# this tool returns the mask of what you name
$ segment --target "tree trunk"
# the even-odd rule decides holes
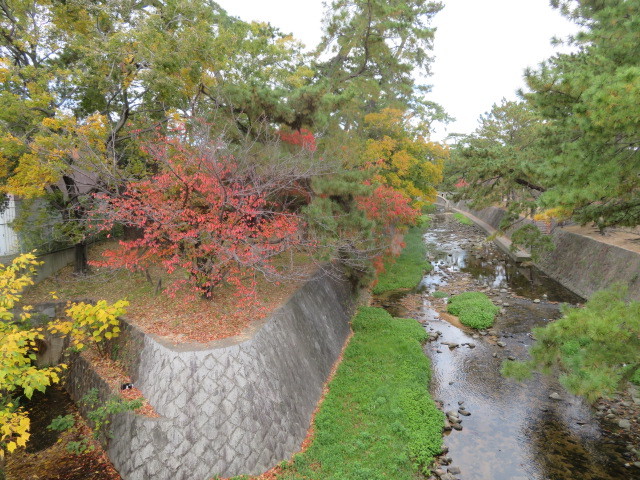
[[[74,245],[75,251],[74,273],[81,275],[87,274],[89,271],[88,259],[87,250],[87,243],[83,241]]]
[[[142,238],[144,234],[144,230],[143,228],[125,225],[123,227],[123,240],[134,240]]]

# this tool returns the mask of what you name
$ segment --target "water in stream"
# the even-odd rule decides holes
[[[623,455],[630,438],[622,429],[595,416],[592,408],[580,399],[567,393],[554,379],[538,376],[524,384],[505,378],[499,373],[501,363],[508,357],[526,359],[526,351],[533,341],[530,334],[531,327],[544,324],[560,315],[558,302],[579,303],[583,300],[531,267],[519,267],[484,239],[485,235],[473,227],[462,226],[446,215],[438,215],[425,239],[429,246],[431,260],[435,268],[423,280],[422,306],[418,315],[431,333],[441,332],[439,338],[424,347],[432,360],[432,396],[443,403],[443,411],[457,411],[461,402],[472,415],[462,417],[463,430],[450,432],[444,439],[453,464],[462,471],[455,477],[465,480],[561,480],[576,479],[593,480],[640,479],[640,469],[632,465]],[[438,314],[431,303],[437,301],[429,293],[440,289],[445,291],[454,288],[486,291],[497,304],[506,304],[493,327],[484,335],[455,325]],[[405,316],[397,295],[382,302],[394,315]],[[559,394],[560,401],[548,397],[555,392]],[[459,344],[452,348],[442,342]]]

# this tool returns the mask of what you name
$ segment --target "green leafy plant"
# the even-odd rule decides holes
[[[74,434],[78,434],[74,415],[70,414],[63,416],[59,416],[53,419],[51,423],[47,427],[47,429],[59,432],[64,432],[73,429]],[[70,454],[80,455],[92,450],[95,448],[88,438],[80,438],[79,440],[67,441],[65,448]]]
[[[409,230],[404,239],[406,246],[400,255],[394,259],[390,259],[385,265],[385,271],[379,276],[378,281],[372,290],[374,294],[378,294],[389,291],[401,289],[410,289],[415,287],[420,281],[425,273],[432,269],[431,265],[426,259],[426,246],[422,237],[425,228],[414,227]]]
[[[111,423],[110,416],[128,411],[132,411],[142,407],[143,403],[141,399],[130,400],[126,400],[122,398],[114,396],[103,403],[99,398],[99,393],[97,389],[93,388],[82,397],[81,402],[91,409],[86,416],[93,424],[93,437],[98,438],[103,429]],[[108,429],[105,434],[109,438],[112,434]]]
[[[61,432],[71,429],[75,424],[75,420],[72,414],[70,414],[63,416],[58,416],[52,420],[52,421],[47,427],[47,429],[55,431]]]
[[[281,480],[290,479],[375,479],[414,480],[417,472],[427,473],[434,457],[441,452],[443,416],[429,395],[430,364],[420,345],[427,340],[427,333],[415,320],[394,318],[383,309],[368,307],[360,309],[352,321],[354,335],[344,353],[343,360],[329,386],[329,391],[315,418],[315,437],[308,450],[295,456],[292,463],[280,476]]]
[[[461,213],[457,212],[453,214],[453,216],[458,222],[462,224],[471,226],[473,223],[471,220]]]
[[[628,288],[620,283],[596,293],[592,296],[583,308],[563,308],[564,317],[543,327],[537,327],[533,331],[536,341],[530,350],[531,360],[524,362],[507,362],[503,364],[502,374],[521,380],[529,378],[535,370],[548,374],[559,371],[559,381],[572,393],[583,396],[592,402],[602,396],[610,395],[624,386],[628,381],[638,381],[640,377],[640,359],[637,354],[640,349],[640,302],[624,300]]]
[[[462,324],[476,329],[482,329],[490,327],[493,323],[496,315],[500,309],[491,302],[487,295],[481,292],[465,292],[450,298],[447,308],[448,312],[459,317]]]

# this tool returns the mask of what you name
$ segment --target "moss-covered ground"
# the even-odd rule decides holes
[[[389,259],[385,264],[385,271],[380,276],[377,283],[372,290],[374,294],[380,294],[391,290],[410,289],[415,287],[420,281],[425,273],[432,269],[431,265],[426,259],[426,246],[423,240],[422,236],[425,230],[424,226],[412,227],[405,236],[404,241],[406,246],[398,257]]]
[[[494,305],[487,295],[481,292],[465,292],[450,298],[447,308],[448,312],[459,317],[459,319],[462,324],[475,329],[484,329],[493,325],[496,316],[500,309]]]
[[[427,471],[435,456],[440,453],[443,416],[429,395],[430,363],[420,347],[427,337],[425,330],[415,320],[393,318],[383,309],[363,306],[352,320],[354,334],[344,353],[343,358],[314,422],[315,433],[309,448],[303,453],[296,455],[291,463],[281,468],[277,478],[281,480],[340,480],[415,479],[420,471]]]

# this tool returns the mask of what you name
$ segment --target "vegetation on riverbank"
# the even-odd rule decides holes
[[[466,225],[473,225],[473,222],[468,218],[464,215],[461,213],[457,212],[453,214],[454,218],[460,223]]]
[[[384,273],[380,275],[377,283],[372,290],[375,295],[394,290],[414,288],[420,281],[424,273],[430,271],[432,268],[431,264],[426,260],[426,246],[423,240],[422,236],[428,224],[424,216],[421,225],[410,229],[404,237],[405,247],[401,254],[385,263],[385,269]]]
[[[536,342],[530,350],[531,360],[524,362],[506,362],[503,366],[503,374],[522,380],[531,376],[533,371],[538,370],[545,372],[561,371],[559,379],[568,391],[593,401],[602,396],[609,396],[625,387],[627,381],[637,382],[640,376],[640,359],[638,355],[640,348],[640,301],[625,301],[626,287],[617,283],[610,288],[596,293],[590,298],[583,308],[563,308],[564,317],[543,327],[534,328],[533,332]]]
[[[479,292],[464,292],[449,299],[447,310],[450,313],[457,316],[462,324],[469,327],[477,329],[484,329],[492,326],[496,315],[499,311],[499,307],[495,306],[485,293]]]
[[[292,463],[284,467],[278,478],[282,480],[307,479],[414,479],[417,468],[426,473],[435,456],[440,453],[443,416],[429,396],[430,364],[420,345],[428,338],[425,330],[415,320],[393,318],[383,309],[370,307],[360,308],[352,323],[354,334],[344,353],[344,357],[329,388],[329,392],[315,418],[315,436],[308,450],[295,456]]]

